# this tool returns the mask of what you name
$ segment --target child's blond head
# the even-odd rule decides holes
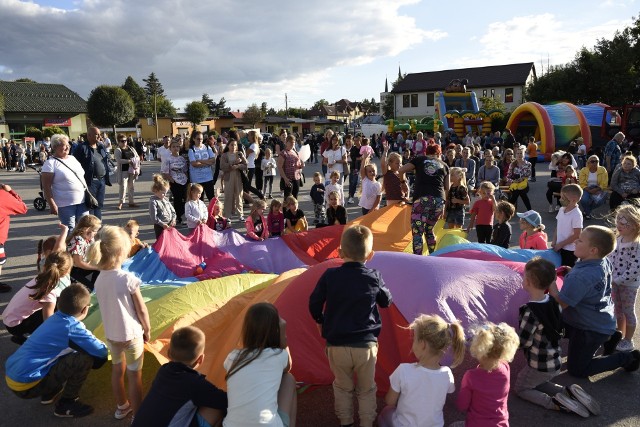
[[[74,237],[83,235],[87,230],[92,230],[97,232],[101,226],[101,220],[92,214],[82,216],[75,227],[69,235],[66,241],[71,241]]]
[[[199,357],[204,353],[205,343],[205,334],[199,328],[192,326],[188,326],[177,329],[172,333],[168,352],[168,356],[172,361],[182,363],[188,366],[193,367]]]
[[[270,204],[270,212],[274,212],[277,208],[278,209],[282,207],[282,202],[281,202],[277,199],[272,199],[271,203]]]
[[[460,181],[460,185],[465,187],[467,186],[466,179],[466,169],[465,169],[458,167],[454,167],[450,168],[450,175],[459,179]]]
[[[97,266],[101,269],[111,269],[119,266],[127,257],[131,249],[131,239],[129,235],[123,228],[115,226],[104,226],[100,232],[95,242],[90,247],[87,253],[87,260],[92,264]]]
[[[634,229],[633,235],[635,240],[640,239],[640,210],[635,206],[631,204],[624,204],[619,206],[616,212],[615,218],[616,222],[616,227],[630,227]]]
[[[361,225],[354,225],[344,230],[341,239],[341,254],[342,258],[347,258],[354,261],[363,262],[367,260],[373,251],[373,236],[370,229],[368,227]]]
[[[438,315],[430,315],[420,314],[408,327],[413,331],[414,337],[417,341],[426,342],[431,350],[435,354],[444,355],[448,347],[452,346],[454,358],[452,368],[458,365],[463,361],[465,350],[465,342],[464,331],[462,327],[459,323],[448,323]]]
[[[337,171],[332,171],[329,178],[339,180],[340,178],[340,173]]]
[[[163,178],[162,175],[158,174],[154,174],[153,177],[153,183],[151,189],[152,192],[166,191],[169,187],[170,186],[168,181]]]
[[[197,183],[191,183],[189,189],[189,200],[194,201],[192,200],[196,200],[199,198],[198,194],[202,194],[203,190],[204,192],[202,185],[201,185]]]
[[[475,328],[470,348],[471,355],[478,360],[488,362],[490,370],[495,369],[501,361],[507,362],[511,362],[519,346],[519,337],[514,328],[503,322],[497,325],[488,321],[483,325]]]
[[[266,202],[263,200],[258,199],[257,201],[256,199],[252,205],[250,213],[251,215],[252,216],[257,213],[258,210],[262,209],[262,210],[266,209]]]

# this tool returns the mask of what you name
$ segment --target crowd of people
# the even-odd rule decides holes
[[[558,291],[554,265],[538,257],[526,263],[522,286],[532,300],[519,309],[519,327],[486,323],[466,332],[471,336],[469,350],[479,366],[464,373],[456,403],[466,414],[466,425],[508,425],[509,364],[520,347],[528,362],[513,386],[518,397],[543,407],[587,416],[601,412],[597,401],[576,384],[564,387],[551,382],[562,367],[560,339],[569,339],[566,367],[572,377],[585,377],[620,368],[633,372],[640,367],[640,352],[632,343],[636,327],[635,303],[640,282],[640,209],[633,200],[640,197],[640,170],[623,134],[617,133],[602,151],[586,148],[580,138],[551,157],[547,197],[550,212],[558,211],[556,230],[550,243],[540,214],[532,209],[528,196],[529,186],[536,182],[537,145],[534,138],[526,137],[521,145],[510,132],[482,137],[471,133],[460,140],[451,134],[343,136],[330,131],[310,140],[310,162],[322,161],[321,171],[314,174],[309,194],[314,206],[308,217],[297,202],[306,178],[299,139],[285,131],[265,141],[259,131],[231,132],[217,137],[196,131],[188,137],[166,137],[156,151],[161,171],[153,176],[148,213],[157,239],[167,228],[185,226],[187,234],[202,226],[221,231],[239,223],[245,226],[247,240],[259,240],[347,222],[346,205],[358,203],[363,216],[386,205],[407,204],[411,207],[412,248],[416,255],[436,250],[435,222],[443,218],[448,227],[476,231],[478,243],[511,247],[511,219],[517,215],[520,229],[519,246],[524,249],[555,249],[563,263],[564,286]],[[134,414],[133,425],[162,425],[183,420],[185,425],[296,425],[296,382],[290,372],[292,362],[286,339],[286,322],[271,304],[258,304],[247,310],[242,331],[242,348],[231,352],[224,364],[228,388],[225,394],[195,371],[204,358],[204,334],[194,326],[176,330],[171,338],[168,363],[160,369],[148,395],[142,399],[143,344],[149,340],[150,319],[140,291],[141,280],[122,269],[122,262],[146,245],[138,239],[139,223],[130,220],[125,227],[101,225],[106,187],[118,182],[118,209],[136,206],[135,184],[147,151],[140,153],[121,135],[113,151],[98,128],[89,128],[86,139],[74,146],[65,135],[52,135],[42,162],[42,188],[50,210],[60,221],[60,235],[41,241],[37,276],[15,294],[2,315],[5,326],[19,348],[6,362],[7,384],[19,398],[40,398],[43,404],[55,403],[56,417],[83,417],[93,410],[77,398],[88,374],[112,357],[112,387],[118,420]],[[358,398],[360,426],[420,425],[425,419],[442,426],[445,396],[455,391],[452,369],[442,365],[443,352],[452,347],[455,367],[465,355],[465,332],[459,323],[448,323],[435,314],[421,314],[411,324],[416,363],[400,365],[390,377],[391,387],[385,398],[387,406],[377,414],[375,372],[377,341],[382,326],[378,310],[393,303],[380,273],[364,265],[372,257],[373,235],[365,226],[346,227],[341,239],[342,266],[325,271],[309,298],[309,310],[327,344],[326,356],[334,376],[335,413],[342,426],[354,425],[353,394]],[[26,206],[11,188],[4,184],[0,190],[0,269],[5,260],[4,250],[10,215],[25,214]],[[90,305],[90,292],[95,292],[106,333],[103,343],[81,324]],[[582,226],[608,198],[616,231],[602,226]],[[517,213],[517,199],[521,199],[527,211]],[[252,206],[245,217],[244,204]]]

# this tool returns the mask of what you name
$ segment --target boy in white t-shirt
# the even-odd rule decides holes
[[[559,211],[557,217],[557,225],[551,247],[556,251],[560,253],[562,261],[562,265],[573,267],[577,259],[574,254],[575,246],[575,240],[579,237],[583,227],[583,217],[581,212],[577,205],[581,198],[583,192],[579,185],[575,184],[564,185],[561,191],[561,202],[564,206]]]

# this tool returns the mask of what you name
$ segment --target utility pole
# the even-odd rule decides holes
[[[157,95],[155,91],[154,92],[154,119],[156,135],[156,143],[158,142],[159,138],[158,122],[157,111],[157,101],[156,99]]]
[[[285,118],[288,119],[288,100],[287,93],[285,93]]]

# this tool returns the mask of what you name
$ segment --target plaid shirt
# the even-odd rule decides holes
[[[561,350],[559,344],[554,347],[543,333],[543,325],[535,316],[530,308],[526,304],[521,306],[519,312],[520,346],[524,351],[529,366],[541,372],[552,372],[559,371],[561,367]]]

